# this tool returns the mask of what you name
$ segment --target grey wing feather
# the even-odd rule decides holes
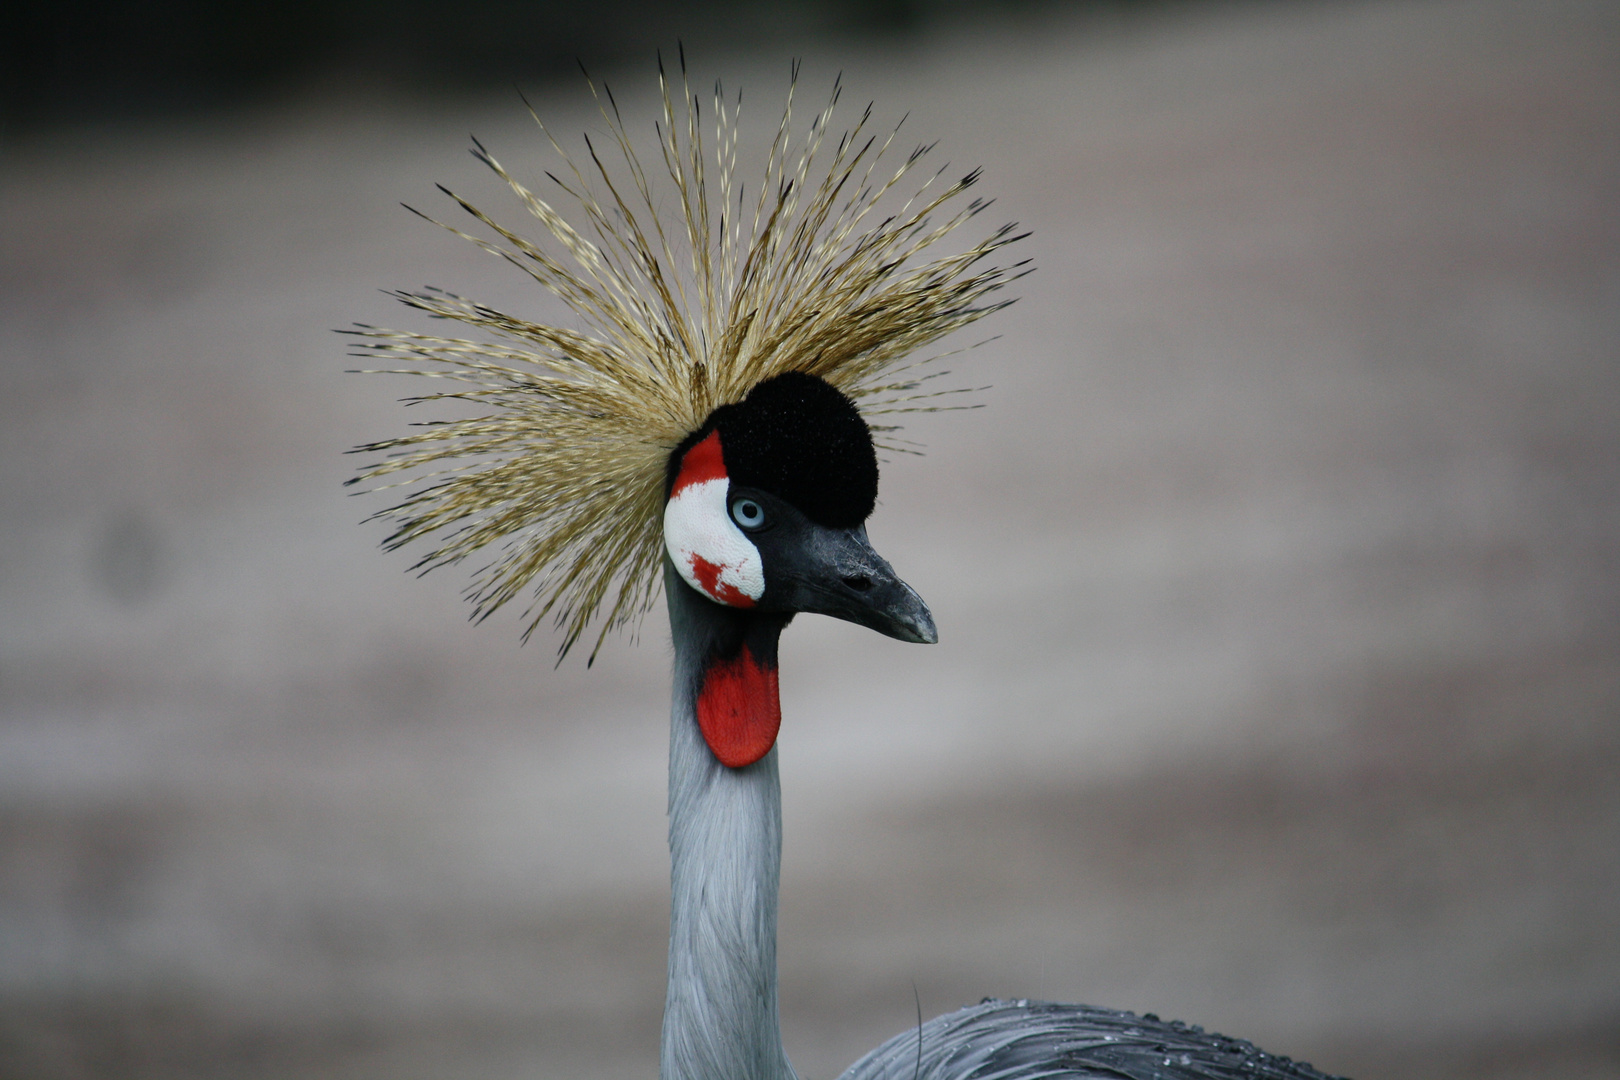
[[[1249,1042],[1203,1032],[1201,1028],[1118,1011],[1087,1006],[987,999],[981,1003],[927,1021],[918,1029],[897,1034],[850,1067],[840,1080],[1181,1080],[1335,1080],[1307,1065],[1263,1052]]]

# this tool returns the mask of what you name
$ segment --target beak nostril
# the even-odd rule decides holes
[[[864,593],[872,588],[873,584],[872,579],[865,575],[856,575],[852,576],[846,576],[841,579],[845,585],[855,591]]]

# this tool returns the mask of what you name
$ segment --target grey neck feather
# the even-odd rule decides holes
[[[671,855],[671,909],[668,978],[660,1064],[660,1080],[795,1080],[781,1044],[776,971],[777,912],[781,846],[781,808],[776,749],[752,765],[736,770],[722,765],[708,749],[698,725],[695,705],[702,665],[738,614],[697,595],[665,561],[665,587],[674,644],[674,677],[669,768],[669,840]]]

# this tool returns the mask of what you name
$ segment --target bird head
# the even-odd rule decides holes
[[[864,526],[876,502],[878,467],[871,432],[852,401],[825,380],[802,372],[787,372],[758,383],[743,400],[717,409],[669,455],[662,531],[667,555],[684,582],[709,600],[731,607],[781,613],[816,612],[853,622],[901,640],[930,644],[938,640],[929,608],[872,547]]]
[[[468,595],[480,619],[529,592],[524,636],[550,618],[560,631],[559,659],[598,621],[591,658],[613,628],[631,626],[652,609],[670,565],[697,595],[733,611],[826,613],[910,642],[936,640],[928,608],[872,549],[864,529],[878,490],[873,435],[861,417],[952,408],[929,380],[944,373],[915,352],[1013,302],[994,295],[1030,269],[990,261],[1023,235],[1010,223],[951,251],[936,246],[992,204],[966,195],[980,180],[976,168],[949,182],[923,167],[928,144],[891,166],[879,163],[900,133],[874,134],[868,108],[840,138],[828,138],[840,87],[801,137],[793,133],[792,86],[762,178],[745,201],[736,154],[740,101],[717,90],[710,141],[683,68],[678,80],[660,74],[664,122],[655,126],[663,170],[645,168],[609,94],[600,92],[601,118],[622,158],[623,176],[587,141],[588,163],[571,158],[547,132],[565,167],[547,175],[560,194],[532,190],[475,141],[475,153],[545,227],[542,238],[526,237],[446,190],[492,239],[439,223],[522,270],[578,315],[577,325],[546,325],[437,288],[394,294],[410,308],[463,328],[447,335],[356,325],[352,347],[372,371],[430,377],[435,388],[414,400],[457,400],[473,412],[356,448],[378,456],[350,480],[400,492],[377,516],[393,521],[386,547],[430,543],[415,566],[476,565]]]

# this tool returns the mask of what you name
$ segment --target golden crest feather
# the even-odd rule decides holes
[[[924,360],[901,364],[913,351],[1012,302],[987,297],[1028,267],[982,266],[988,255],[1021,238],[1009,224],[963,250],[929,259],[923,253],[990,204],[957,199],[978,179],[977,170],[947,184],[936,170],[902,201],[895,191],[932,149],[918,146],[887,174],[876,172],[899,132],[869,136],[870,105],[829,152],[822,146],[839,97],[839,84],[796,149],[791,126],[797,66],[751,214],[736,174],[739,97],[730,102],[715,88],[712,195],[698,101],[687,86],[683,56],[679,110],[660,60],[663,116],[655,128],[665,172],[657,190],[640,162],[609,90],[590,85],[622,165],[616,176],[586,137],[590,168],[583,170],[534,117],[564,165],[564,178],[547,174],[583,215],[576,224],[519,181],[475,140],[475,152],[543,226],[552,243],[535,243],[441,186],[493,239],[440,225],[521,269],[580,315],[584,330],[541,325],[439,290],[393,293],[409,307],[474,328],[475,339],[357,326],[355,355],[417,366],[380,369],[461,384],[411,399],[474,402],[486,415],[432,422],[411,434],[361,445],[354,452],[384,455],[349,482],[409,489],[407,497],[374,515],[394,520],[389,550],[433,534],[434,547],[414,565],[425,570],[492,550],[467,593],[484,618],[535,583],[524,638],[550,615],[563,632],[559,660],[607,606],[591,658],[610,631],[641,618],[658,598],[664,468],[669,452],[719,405],[741,400],[761,380],[792,369],[819,375],[853,399],[866,415],[937,409],[940,393],[922,389]],[[658,213],[663,178],[673,186],[673,222]]]

